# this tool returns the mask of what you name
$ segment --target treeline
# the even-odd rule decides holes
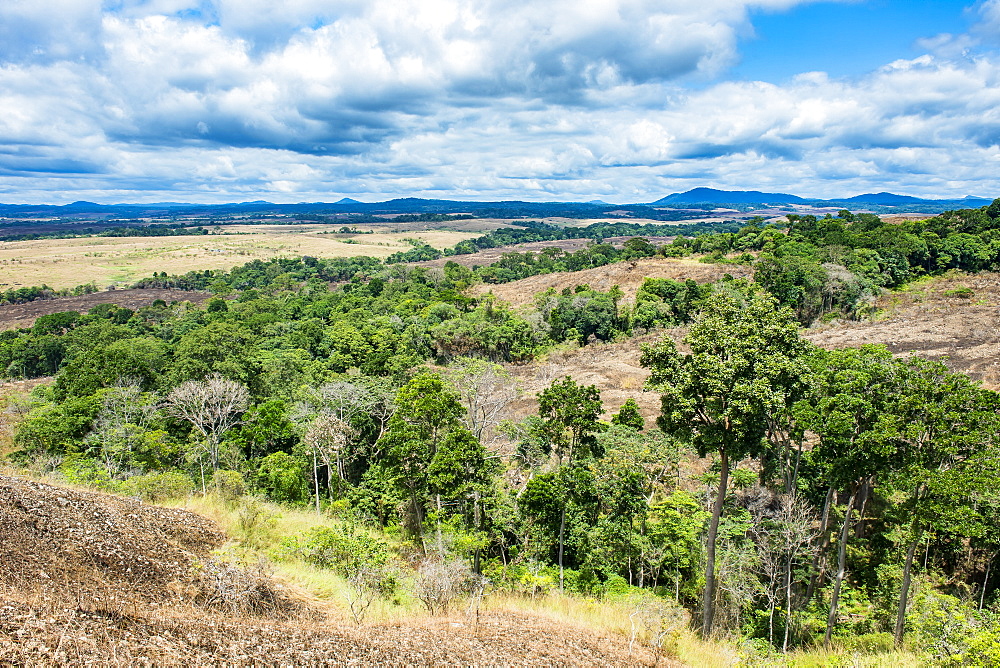
[[[92,283],[79,285],[73,288],[53,289],[46,285],[17,288],[12,288],[0,293],[0,305],[13,304],[22,304],[38,300],[53,299],[68,296],[78,296],[86,294],[91,294],[98,291],[96,284]]]
[[[753,252],[758,255],[755,265],[755,279],[784,304],[794,309],[800,322],[809,323],[818,317],[830,313],[852,316],[870,306],[882,289],[899,287],[916,278],[953,269],[972,271],[1000,269],[1000,202],[1000,198],[987,207],[947,212],[925,220],[910,220],[895,224],[886,223],[873,214],[855,214],[843,209],[837,217],[790,216],[787,232],[753,223],[735,234],[717,234],[700,237],[700,250],[721,259],[725,254]],[[699,240],[691,240],[692,248]]]
[[[0,241],[23,241],[45,239],[62,239],[86,237],[148,237],[206,235],[210,232],[202,226],[194,226],[179,224],[121,225],[110,227],[103,227],[99,229],[89,228],[78,230],[19,233],[0,235]]]

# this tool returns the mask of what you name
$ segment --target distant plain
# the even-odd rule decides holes
[[[480,236],[483,232],[435,230],[406,230],[399,226],[388,226],[368,234],[338,233],[339,226],[314,224],[310,225],[228,225],[208,235],[149,237],[90,237],[0,242],[0,290],[44,284],[54,288],[70,288],[93,281],[100,290],[114,284],[122,287],[155,272],[182,274],[192,270],[226,269],[258,259],[267,260],[279,257],[300,257],[306,255],[325,258],[364,256],[383,258],[412,247],[405,238],[418,239],[440,249],[453,246],[461,241]]]

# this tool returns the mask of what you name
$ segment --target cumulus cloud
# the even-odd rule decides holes
[[[1000,62],[994,52],[980,48],[1000,26],[1000,0],[977,4],[975,28],[967,34],[931,37],[922,44],[928,55],[894,62],[858,80],[834,80],[821,73],[805,73],[783,85],[720,79],[737,57],[738,40],[751,32],[748,9],[786,9],[804,0],[554,0],[542,4],[523,0],[185,0],[8,0],[0,5],[0,198],[11,202],[70,198],[139,200],[328,199],[332,193],[347,194],[643,200],[695,185],[791,190],[818,197],[876,188],[935,195],[995,190],[1000,133]]]

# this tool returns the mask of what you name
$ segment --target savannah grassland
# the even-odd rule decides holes
[[[342,234],[334,231],[339,228],[328,225],[230,225],[213,229],[210,235],[151,237],[90,237],[0,242],[0,290],[46,284],[56,290],[93,282],[101,289],[113,284],[125,285],[156,272],[183,274],[190,270],[227,269],[258,259],[308,256],[331,258],[365,255],[380,258],[411,248],[406,238],[418,239],[440,249],[480,236],[484,232],[436,230],[403,230],[401,226],[388,226],[369,234]]]

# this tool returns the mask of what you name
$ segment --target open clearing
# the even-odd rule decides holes
[[[700,284],[721,280],[726,273],[736,278],[751,277],[753,268],[748,265],[722,264],[708,264],[690,259],[656,258],[643,258],[633,261],[627,261],[575,272],[559,272],[534,276],[504,284],[482,284],[472,287],[472,294],[477,296],[489,293],[517,308],[533,304],[535,295],[551,287],[558,291],[584,284],[598,290],[606,291],[616,284],[623,290],[625,302],[634,302],[636,293],[645,278],[667,278],[675,280],[694,280]]]
[[[884,344],[899,357],[913,354],[928,359],[943,360],[951,370],[964,372],[990,389],[1000,389],[1000,274],[985,272],[971,275],[955,272],[943,277],[916,282],[897,292],[889,293],[881,297],[877,305],[882,310],[874,320],[838,322],[806,330],[805,337],[825,348],[855,347],[865,344]],[[970,296],[961,296],[964,287],[971,291]]]
[[[296,257],[306,255],[325,258],[364,256],[381,258],[411,247],[404,238],[415,238],[441,249],[481,235],[477,233],[439,230],[353,234],[333,233],[330,225],[250,225],[246,226],[225,226],[218,234],[165,237],[96,237],[0,242],[0,290],[44,284],[59,289],[94,282],[101,288],[114,284],[129,284],[154,272],[181,274],[191,270],[226,269],[257,259],[266,260],[278,257]]]
[[[198,305],[212,296],[206,292],[169,289],[130,289],[105,291],[79,296],[62,297],[46,300],[38,300],[22,304],[8,304],[0,305],[0,331],[11,329],[31,327],[37,318],[49,314],[68,311],[86,313],[98,304],[111,303],[134,310],[152,305],[155,300],[160,299],[167,303],[189,301]]]
[[[72,490],[0,474],[0,614],[0,665],[461,665],[650,665],[653,657],[641,646],[630,648],[627,638],[519,612],[489,609],[477,615],[424,616],[357,627],[332,611],[315,607],[293,587],[282,586],[261,568],[238,569],[213,559],[213,551],[228,540],[216,524],[194,513],[148,505],[133,499]]]

